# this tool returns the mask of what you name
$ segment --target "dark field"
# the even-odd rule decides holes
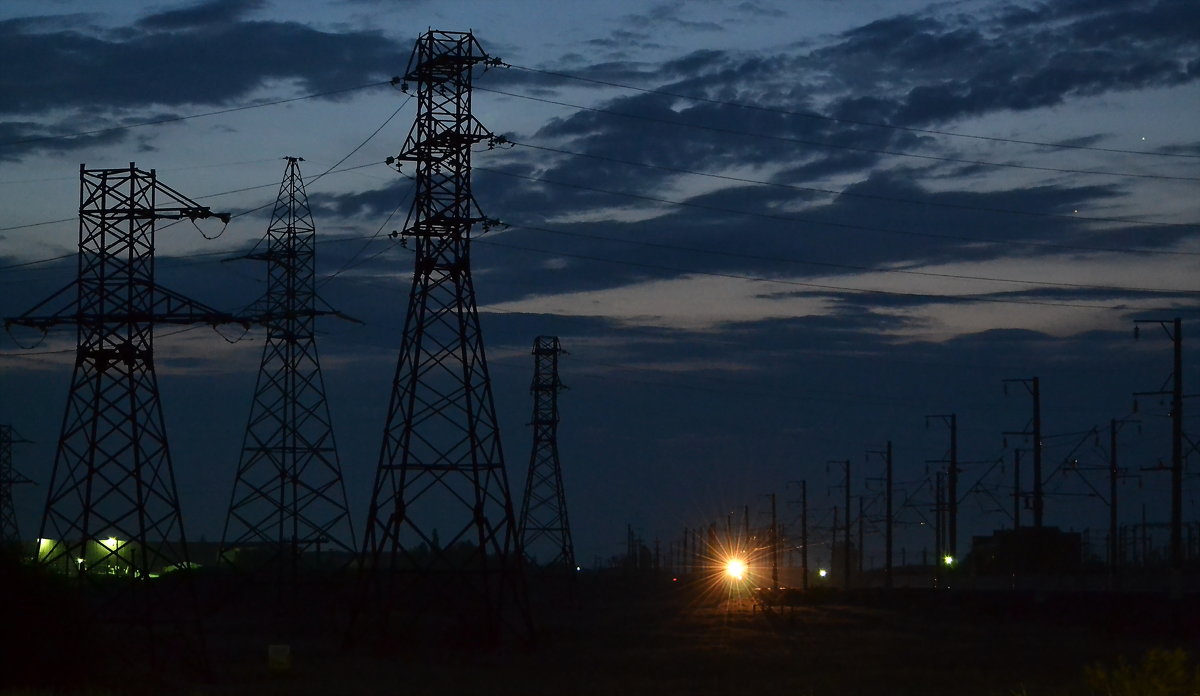
[[[212,678],[199,682],[174,669],[152,673],[120,663],[111,645],[73,638],[63,616],[43,627],[58,638],[40,638],[59,653],[25,676],[24,685],[0,693],[174,693],[211,695],[334,694],[798,694],[814,696],[868,694],[1172,694],[1152,685],[1126,691],[1089,688],[1084,669],[1099,664],[1112,675],[1122,659],[1135,668],[1151,648],[1195,650],[1199,633],[1195,599],[1173,602],[1158,596],[964,594],[921,591],[850,594],[814,591],[800,606],[762,610],[745,597],[730,597],[727,589],[615,576],[584,579],[580,609],[561,609],[543,594],[535,611],[538,632],[535,646],[509,645],[498,650],[462,650],[432,636],[402,649],[365,631],[351,648],[343,647],[345,616],[329,606],[288,616],[288,631],[266,628],[274,622],[251,604],[206,616]],[[267,644],[289,641],[293,660],[289,670],[268,670]],[[94,670],[95,678],[70,679],[59,673],[45,673],[46,684],[38,684],[38,673],[56,666],[67,673],[74,669]],[[5,645],[24,639],[9,622]],[[1195,672],[1190,656],[1183,668]]]

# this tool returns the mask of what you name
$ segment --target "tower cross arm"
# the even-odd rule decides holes
[[[220,311],[161,286],[156,285],[153,310],[146,320],[161,323],[183,324],[200,323],[213,325],[235,323],[248,327],[254,319],[244,316],[236,316],[232,313]]]
[[[13,326],[24,326],[44,330],[61,323],[72,323],[76,321],[78,305],[76,295],[71,292],[78,288],[78,279],[63,287],[22,314],[15,317],[4,317],[4,325],[6,330]],[[56,301],[66,301],[55,309],[46,314],[40,314],[44,309],[55,305]]]
[[[156,219],[184,219],[197,220],[215,217],[227,225],[232,217],[229,212],[214,212],[207,206],[203,206],[169,186],[159,181],[155,181],[156,201],[153,209],[153,214]],[[169,203],[176,203],[174,206],[158,204],[165,199]]]

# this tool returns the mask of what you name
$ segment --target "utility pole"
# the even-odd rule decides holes
[[[830,460],[829,464],[839,464],[844,467],[845,509],[843,574],[843,589],[849,590],[850,584],[851,562],[850,554],[851,548],[851,460]]]
[[[837,534],[839,530],[839,508],[835,505],[833,509],[833,519],[831,535],[832,540],[831,545],[831,555],[830,559],[831,571],[834,564],[834,555],[836,548],[836,544]],[[848,589],[848,583],[843,579],[843,587]]]
[[[1119,548],[1117,536],[1118,520],[1118,479],[1119,473],[1117,444],[1118,426],[1118,419],[1110,419],[1110,458],[1109,475],[1110,493],[1109,500],[1110,504],[1109,527],[1109,565],[1110,575],[1114,581],[1117,573]]]
[[[946,509],[947,517],[947,554],[957,559],[957,482],[959,470],[957,432],[957,418],[955,413],[945,414],[929,415],[925,416],[927,427],[930,419],[937,419],[945,424],[949,432],[949,448],[944,458],[939,460],[929,460],[929,463],[945,463],[947,475]]]
[[[779,542],[776,511],[776,493],[770,493],[771,503],[771,544],[770,548],[772,573],[772,589],[779,589],[778,566],[778,552]]]
[[[1173,598],[1178,598],[1182,592],[1182,568],[1183,564],[1182,527],[1183,439],[1183,382],[1182,345],[1183,341],[1181,319],[1177,317],[1171,320],[1135,320],[1135,339],[1139,334],[1139,324],[1159,324],[1173,343],[1173,370],[1170,379],[1172,386],[1170,390],[1162,389],[1151,392],[1137,392],[1134,396],[1171,394],[1172,442],[1171,485],[1170,553],[1171,567],[1171,593]]]
[[[471,150],[478,143],[499,141],[471,112],[473,74],[478,66],[499,65],[499,60],[488,56],[472,33],[430,30],[418,39],[403,80],[417,83],[415,122],[401,151],[389,164],[415,164],[413,203],[400,237],[415,242],[413,278],[363,545],[364,562],[376,579],[392,586],[379,588],[385,604],[374,612],[384,623],[393,608],[405,613],[401,623],[412,636],[424,636],[417,620],[435,611],[456,619],[451,631],[492,645],[505,637],[528,638],[532,633],[521,554],[471,270],[470,249],[473,229],[493,224],[479,210],[471,190]],[[442,542],[433,543],[438,528]]]
[[[1013,451],[1014,461],[1013,467],[1014,481],[1013,504],[1013,527],[1015,533],[1021,528],[1020,522],[1021,498],[1021,480],[1020,476],[1021,460],[1021,450],[1015,447]]]
[[[888,440],[886,444],[886,450],[870,450],[868,454],[877,454],[883,457],[885,464],[884,480],[885,492],[885,587],[889,589],[893,587],[893,531],[894,527],[893,508],[893,450],[892,441]]]
[[[944,534],[945,516],[945,473],[938,470],[935,474],[936,478],[935,489],[935,524],[934,586],[936,590],[942,587],[941,577],[943,570],[945,551],[945,538]]]
[[[1132,419],[1110,419],[1109,463],[1109,542],[1108,546],[1110,579],[1112,586],[1116,586],[1120,560],[1119,530],[1118,513],[1118,480],[1121,476],[1121,472],[1118,462],[1118,433],[1124,424],[1140,422]]]
[[[858,571],[861,575],[864,569],[864,553],[865,523],[864,504],[865,496],[861,495],[858,498]]]
[[[1032,452],[1033,456],[1033,508],[1034,528],[1040,530],[1043,524],[1042,450],[1043,451],[1039,377],[1008,379],[1003,380],[1006,392],[1008,383],[1019,383],[1023,385],[1032,397],[1032,410],[1031,429],[1020,431],[1006,431],[1004,435],[1011,435],[1032,436],[1033,440]]]
[[[12,464],[12,445],[18,443],[26,443],[30,441],[16,434],[11,425],[3,424],[0,428],[0,547],[16,547],[22,542],[12,495],[13,486],[32,483],[32,481],[15,470]]]
[[[886,503],[885,520],[885,586],[890,590],[893,585],[893,498],[893,456],[892,443],[889,439],[887,443],[886,458],[886,492],[885,497]]]
[[[806,481],[801,481],[801,544],[802,586],[804,590],[808,590],[809,586],[809,552],[808,529],[808,511],[807,500]]]
[[[749,505],[743,505],[743,541],[742,543],[745,548],[749,549],[751,544],[751,536],[749,508]]]

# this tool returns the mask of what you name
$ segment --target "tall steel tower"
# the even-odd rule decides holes
[[[16,439],[12,425],[2,424],[0,428],[0,548],[11,547],[19,544],[21,539],[13,501],[12,490],[14,485],[33,483],[14,469],[12,463],[12,444],[19,442],[29,442],[23,438]]]
[[[528,614],[511,499],[477,309],[470,264],[470,235],[475,224],[487,225],[471,194],[471,146],[494,137],[471,114],[472,72],[476,65],[494,65],[471,33],[431,31],[418,38],[404,80],[417,83],[417,118],[400,154],[389,162],[415,162],[415,194],[402,235],[415,241],[415,269],[364,540],[365,565],[390,584],[388,606],[405,612],[410,620],[420,616],[443,620],[447,630],[485,640],[528,632]]]
[[[221,559],[238,570],[274,571],[283,580],[295,580],[303,567],[320,564],[322,550],[352,554],[353,532],[315,342],[315,317],[332,312],[317,311],[314,266],[315,228],[299,168],[300,158],[289,157],[267,235],[267,250],[247,257],[267,262],[267,296],[248,313],[267,326],[267,336],[223,536]]]
[[[46,567],[113,585],[112,575],[136,585],[188,563],[184,528],[160,405],[154,362],[153,327],[157,324],[222,323],[233,318],[158,285],[155,279],[155,228],[158,221],[216,217],[228,222],[228,214],[218,215],[158,181],[155,172],[138,169],[132,162],[127,169],[80,169],[78,279],[21,316],[5,322],[44,329],[67,322],[76,325],[77,343],[75,366],[40,531],[38,561]]]
[[[531,387],[533,398],[532,426],[533,430],[533,444],[519,525],[522,548],[527,558],[543,568],[564,568],[573,573],[576,567],[568,517],[557,444],[558,396],[563,387],[558,374],[558,356],[563,353],[557,336],[539,336],[534,339],[533,350],[535,371]],[[549,554],[539,560],[534,554],[542,548]]]

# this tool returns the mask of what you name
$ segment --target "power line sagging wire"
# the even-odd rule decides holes
[[[1096,222],[1130,224],[1174,228],[1195,228],[1196,224],[1133,220],[1125,218],[1094,217],[1068,214],[975,206],[963,204],[888,196],[844,190],[828,189],[762,180],[677,167],[639,162],[603,155],[517,141],[506,138],[505,142],[513,146],[553,153],[679,174],[698,176],[736,183],[758,185],[804,192],[908,204],[992,213],[1065,219],[1078,222]]]
[[[289,103],[340,94],[393,84],[395,80],[391,80],[375,82],[288,98],[244,105],[206,112],[171,117],[117,126],[51,135],[0,141],[0,148],[18,145],[23,145],[114,132],[142,127],[171,123]]]
[[[476,239],[472,242],[520,251],[567,258],[573,258],[654,270],[663,270],[685,275],[699,275],[801,287],[839,293],[915,298],[944,302],[975,302],[1073,308],[1110,311],[1128,311],[1129,307],[1124,304],[1110,305],[1025,299],[1010,297],[994,297],[989,295],[953,293],[942,294],[883,290],[828,284],[727,272],[705,271],[645,262],[633,261],[542,249],[484,239]],[[520,228],[550,232],[554,231],[529,225],[509,224],[512,229]]]
[[[911,158],[976,166],[1039,171],[1048,173],[1196,182],[1200,182],[1200,177],[1186,177],[1158,174],[1074,169],[999,162],[913,153],[894,150],[843,145],[791,137],[753,132],[644,115],[626,113],[598,107],[592,107],[539,97],[483,87],[475,85],[474,89],[516,98],[640,121],[707,131],[729,135],[735,135],[805,146],[871,154]]]
[[[653,94],[700,103],[704,103],[828,122],[885,129],[906,132],[1048,148],[1143,156],[1194,159],[1200,159],[1200,154],[1124,149],[1029,140],[972,134],[937,129],[923,128],[829,116],[809,111],[799,111],[678,93],[660,89],[646,88],[628,84],[519,65],[504,63],[503,67],[604,86],[613,87],[649,94]]]
[[[1020,240],[1007,240],[938,233],[909,231],[840,222],[796,215],[788,215],[740,210],[687,201],[679,201],[657,197],[616,191],[491,168],[475,166],[474,169],[494,174],[536,182],[618,196],[655,203],[790,222],[893,235],[953,240],[971,243],[985,243],[1008,246],[1022,246],[1070,251],[1078,251],[1179,256],[1200,256],[1200,252],[1138,248],[1103,247]],[[743,183],[760,183],[766,186],[776,185],[742,178]],[[710,176],[723,177],[715,174]]]

